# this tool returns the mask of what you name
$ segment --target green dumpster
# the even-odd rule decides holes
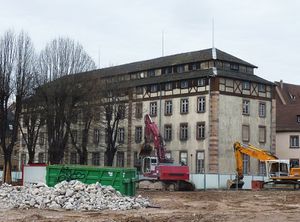
[[[130,196],[134,196],[136,191],[135,187],[136,177],[137,173],[135,168],[124,168],[102,167],[97,167],[77,165],[48,165],[46,173],[46,182],[48,186],[52,187],[58,183],[65,180],[68,181],[74,180],[78,180],[86,184],[90,184],[98,182],[102,185],[110,185],[123,194]]]

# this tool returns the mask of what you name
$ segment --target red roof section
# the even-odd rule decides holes
[[[280,82],[275,82],[276,86],[276,92],[275,96],[276,100],[276,123],[277,127],[276,128],[277,132],[279,132],[300,131],[300,124],[297,120],[297,116],[300,116],[300,85],[296,85],[284,83],[282,81]]]

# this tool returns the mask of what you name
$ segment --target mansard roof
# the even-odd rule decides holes
[[[156,58],[148,60],[135,62],[101,69],[94,70],[87,73],[92,73],[97,75],[101,75],[102,77],[107,76],[130,73],[147,70],[182,64],[185,64],[195,62],[208,61],[213,59],[212,48],[196,51],[183,53],[172,55]],[[253,68],[257,68],[258,67],[234,56],[220,50],[216,48],[216,54],[217,60],[220,60],[235,63]]]

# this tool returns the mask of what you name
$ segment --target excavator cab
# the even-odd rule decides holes
[[[290,168],[289,164],[289,160],[267,160],[266,162],[267,176],[270,178],[272,178],[284,176],[289,176],[289,168]]]
[[[147,156],[142,159],[142,173],[145,174],[152,174],[150,173],[155,172],[155,169],[158,163],[158,161],[157,157],[155,157]]]

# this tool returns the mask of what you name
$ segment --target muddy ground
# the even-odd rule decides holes
[[[141,222],[164,222],[199,221],[293,221],[300,221],[300,191],[208,191],[186,192],[143,191],[138,193],[145,197],[149,197],[156,208],[151,208],[118,212],[112,211],[90,212],[79,212],[59,210],[49,210],[31,209],[27,210],[13,209],[4,209],[0,210],[0,221],[8,221],[29,222],[38,221],[49,222],[82,221],[86,222],[99,221]]]

